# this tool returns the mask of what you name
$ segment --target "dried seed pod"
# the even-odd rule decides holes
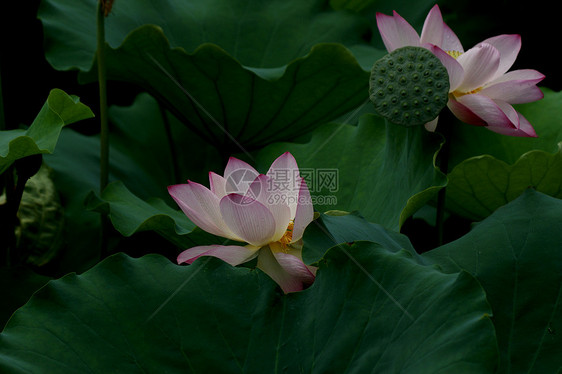
[[[100,0],[102,4],[104,15],[106,17],[108,16],[111,11],[114,1],[115,0]]]

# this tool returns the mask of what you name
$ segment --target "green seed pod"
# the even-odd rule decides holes
[[[397,49],[375,62],[371,71],[369,95],[371,101],[374,105],[377,112],[391,122],[405,126],[411,126],[422,125],[436,118],[448,102],[449,78],[446,70],[437,57],[425,48],[409,46]],[[401,100],[396,100],[395,92],[399,92]],[[419,110],[420,103],[424,103],[423,110]]]

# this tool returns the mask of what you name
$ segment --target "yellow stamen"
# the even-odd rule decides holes
[[[286,247],[292,240],[293,231],[294,223],[293,221],[290,221],[285,233],[281,239],[279,241],[282,245],[285,250],[286,248]]]
[[[481,87],[479,87],[475,89],[467,92],[462,92],[456,91],[453,93],[455,97],[458,97],[463,96],[469,94],[474,94],[478,92],[483,88]],[[446,51],[447,54],[456,59],[461,55],[463,54],[463,52],[452,50],[448,51]]]
[[[468,92],[466,93],[469,94],[474,94],[480,91],[481,89],[482,91],[482,87],[479,87],[475,89]]]
[[[462,54],[462,52],[453,50],[449,50],[451,51],[446,51],[447,54],[456,59]]]
[[[467,92],[464,92],[456,91],[453,93],[455,97],[460,97],[465,95],[478,93],[481,89],[482,91],[482,87],[479,87],[475,89]]]

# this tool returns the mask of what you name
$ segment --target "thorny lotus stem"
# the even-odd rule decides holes
[[[108,124],[107,101],[106,73],[105,56],[105,18],[106,8],[104,0],[99,0],[97,11],[97,60],[100,106],[100,195],[108,184],[109,174],[109,131]],[[101,256],[104,257],[107,253],[108,241],[107,237],[108,229],[108,220],[106,214],[101,214]]]

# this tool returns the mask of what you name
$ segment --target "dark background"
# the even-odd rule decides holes
[[[0,73],[6,124],[9,129],[31,124],[44,103],[51,89],[60,88],[69,94],[76,95],[97,115],[99,98],[97,84],[79,85],[76,71],[55,71],[46,60],[43,49],[43,34],[41,22],[36,18],[40,0],[12,1],[8,9],[5,4],[0,11],[1,19],[0,23],[2,43],[0,47]],[[522,38],[522,48],[518,58],[512,69],[536,69],[547,76],[539,85],[558,91],[562,88],[562,74],[557,73],[561,62],[558,56],[559,37],[561,33],[558,29],[558,7],[556,2],[540,0],[533,1],[467,0],[442,0],[438,2],[446,23],[457,33],[466,50],[486,38],[501,34],[520,34]],[[110,105],[130,105],[138,92],[136,88],[124,83],[109,81],[108,86],[108,100]],[[452,235],[447,241],[455,239],[469,230],[469,222],[449,219],[447,232]],[[428,235],[416,235],[418,229],[422,233],[432,229],[424,223],[414,223],[410,218],[401,230],[412,239]],[[80,123],[72,128],[85,134],[93,134],[99,131],[98,118],[93,118]],[[375,6],[364,14],[369,23],[375,21]],[[415,243],[416,248],[421,251],[434,247],[434,243]],[[376,31],[372,37],[375,44],[381,44],[380,37]],[[422,24],[413,25],[420,32]]]
[[[45,59],[43,51],[43,36],[41,23],[36,16],[40,0],[10,1],[10,9],[6,8],[6,3],[0,11],[2,19],[0,23],[2,39],[0,63],[3,96],[6,122],[9,128],[15,128],[22,124],[29,125],[37,114],[52,88],[59,88],[70,94],[76,95],[96,113],[98,100],[96,84],[78,85],[76,72],[62,72],[54,70]],[[488,37],[506,33],[516,33],[522,35],[522,49],[514,68],[530,68],[535,69],[546,75],[546,79],[539,85],[560,91],[562,74],[557,73],[561,64],[558,57],[559,35],[556,2],[546,1],[446,0],[438,2],[446,21],[460,37],[466,49]],[[108,99],[110,104],[127,105],[131,103],[135,93],[135,89],[123,83],[109,82]],[[74,128],[84,132],[96,132],[96,118]]]
[[[97,112],[97,87],[93,84],[82,86],[77,83],[76,72],[60,72],[53,69],[45,59],[43,52],[43,36],[41,23],[36,16],[40,0],[12,1],[9,9],[3,7],[1,11],[2,19],[0,23],[2,40],[0,64],[6,123],[11,128],[24,124],[29,125],[35,117],[52,88],[61,88],[67,93],[79,96],[83,102]],[[559,91],[561,84],[561,74],[556,73],[561,64],[558,57],[559,35],[556,2],[536,1],[516,1],[448,0],[439,2],[445,20],[459,35],[466,49],[485,38],[504,33],[516,33],[522,35],[522,49],[514,68],[533,68],[545,74],[546,78],[540,85]],[[126,105],[130,103],[135,91],[125,84],[109,82],[109,100],[111,104]]]

